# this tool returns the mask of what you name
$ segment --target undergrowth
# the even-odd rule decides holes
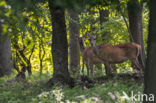
[[[67,86],[59,87],[55,86],[51,88],[49,88],[45,87],[45,83],[47,82],[50,77],[45,74],[40,77],[38,74],[35,74],[30,77],[27,78],[28,81],[22,82],[16,82],[8,84],[7,85],[6,81],[14,77],[14,75],[7,77],[0,78],[0,103],[140,103],[138,102],[132,101],[130,98],[132,92],[138,94],[142,93],[143,88],[143,84],[142,83],[138,83],[134,80],[133,79],[125,80],[120,80],[117,78],[114,79],[102,84],[94,84],[93,88],[86,89],[82,89],[82,87],[78,86],[76,86],[72,89]],[[126,93],[127,97],[125,95]]]

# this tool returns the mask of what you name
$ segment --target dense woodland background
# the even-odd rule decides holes
[[[129,95],[133,91],[138,94],[144,93],[149,94],[156,94],[155,81],[156,66],[155,61],[155,54],[156,44],[155,45],[156,34],[155,28],[156,22],[156,13],[153,11],[156,9],[154,0],[147,1],[145,0],[71,0],[1,0],[0,3],[0,102],[3,103],[36,103],[40,102],[47,103],[71,102],[104,103],[112,103],[116,102],[123,103],[127,103],[135,102],[128,98],[123,98],[123,91]],[[89,75],[87,75],[87,67],[84,65],[84,75],[82,71],[83,63],[82,51],[77,37],[82,37],[89,32],[92,35],[97,34],[97,38],[96,40],[97,44],[102,44],[104,43],[114,45],[130,42],[134,42],[141,45],[142,51],[138,58],[140,64],[142,68],[141,77],[137,75],[138,73],[131,66],[130,60],[121,64],[112,65],[113,68],[116,68],[116,72],[109,76],[106,76],[104,65],[100,64],[95,65],[94,72],[95,72],[94,79]],[[88,38],[84,38],[84,45],[86,48],[91,46]],[[102,71],[98,69],[102,67]]]

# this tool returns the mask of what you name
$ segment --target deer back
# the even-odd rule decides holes
[[[140,45],[139,45],[135,43],[124,43],[126,44],[113,45],[105,44],[100,47],[103,47],[99,49],[99,53],[98,57],[104,61],[106,61],[112,63],[121,63],[129,59],[132,59],[137,57],[140,53],[140,47],[141,49]]]

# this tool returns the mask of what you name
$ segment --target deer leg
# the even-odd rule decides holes
[[[110,75],[111,69],[110,64],[105,62],[104,64],[105,64],[106,75],[108,75],[106,76]]]
[[[83,64],[82,67],[82,73],[84,76],[84,59],[82,59]]]
[[[139,63],[138,58],[136,58],[136,64],[139,71],[143,70],[141,69],[141,65]]]
[[[117,73],[116,66],[115,64],[112,64],[110,65],[111,69],[111,73],[114,72],[112,73]]]
[[[114,71],[113,70],[110,64],[107,65],[109,65],[108,74],[110,74]]]
[[[132,65],[133,68],[139,70],[137,71],[141,71],[141,65],[139,63],[137,57],[136,59],[132,59],[131,61]]]
[[[92,63],[90,66],[90,67],[92,78],[94,77],[94,68]]]
[[[89,68],[90,70],[89,64],[90,63],[86,62],[87,72],[88,77],[89,75]]]
[[[132,66],[135,70],[136,68],[138,72],[139,71],[138,75],[139,77],[143,77],[141,66],[139,63],[137,58],[135,59],[133,59],[132,62]]]
[[[102,72],[102,64],[98,64],[96,65],[99,71],[100,69]]]

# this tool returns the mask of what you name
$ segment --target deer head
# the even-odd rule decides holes
[[[88,33],[87,35],[88,35],[90,43],[91,43],[91,47],[92,47],[95,54],[98,55],[99,53],[98,46],[96,44],[96,36],[97,38],[96,34],[92,36]]]
[[[80,37],[76,35],[76,38],[79,44],[81,52],[83,52],[85,48],[84,43],[84,39],[86,38],[87,34],[87,32],[84,36]]]

